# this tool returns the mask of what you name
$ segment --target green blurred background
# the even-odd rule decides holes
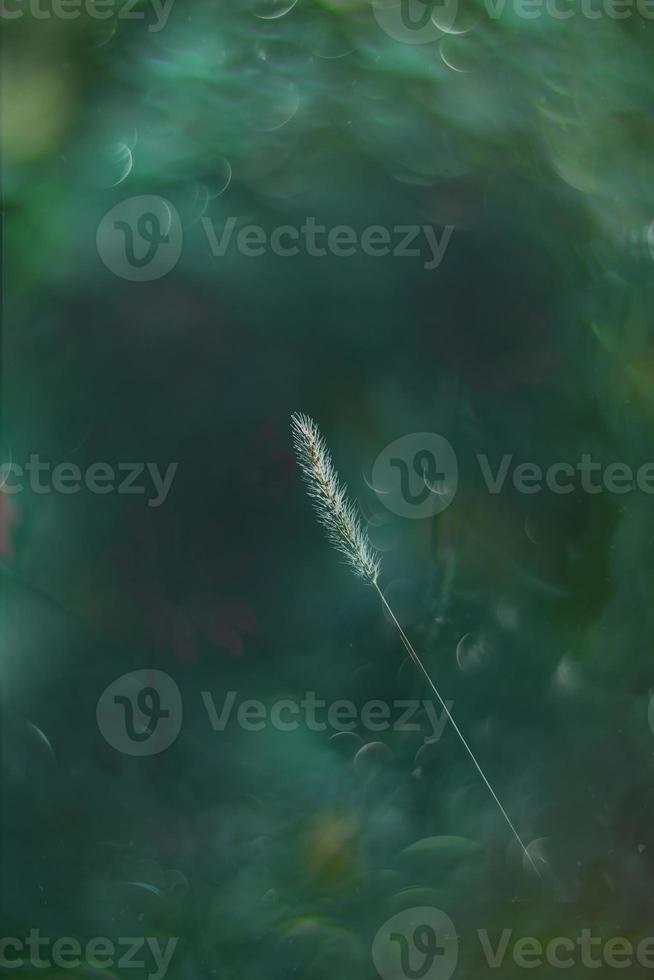
[[[171,980],[376,977],[370,943],[383,922],[403,907],[436,906],[451,916],[461,936],[457,978],[476,980],[488,971],[472,937],[477,927],[545,938],[592,926],[597,934],[639,937],[654,931],[652,667],[654,509],[647,494],[487,494],[474,454],[550,463],[582,456],[637,466],[654,458],[653,268],[647,233],[654,214],[652,22],[641,16],[522,19],[507,9],[497,20],[470,0],[430,39],[392,36],[396,7],[364,2],[175,0],[160,31],[147,3],[132,8],[143,19],[25,16],[3,20],[2,110],[4,219],[3,460],[138,461],[179,464],[169,496],[158,509],[127,495],[1,495],[3,737],[2,935],[180,937],[168,974]],[[383,585],[543,874],[532,873],[452,730],[425,746],[423,732],[331,739],[332,732],[212,731],[199,692],[275,701],[281,697],[392,701],[429,696],[372,594],[338,563],[315,524],[291,454],[289,416],[300,409],[316,417],[384,558]],[[229,217],[270,230],[314,216],[323,225],[454,227],[442,264],[429,271],[420,257],[210,254],[203,219],[219,230]],[[174,746],[150,758],[131,758],[108,745],[95,723],[97,698],[115,677],[147,666],[168,672],[183,693],[185,720]],[[459,490],[448,510],[428,520],[401,519],[388,510],[370,482],[371,464],[389,442],[412,432],[438,432],[450,440],[459,460]],[[179,214],[184,244],[174,270],[152,281],[129,282],[103,264],[95,242],[102,216],[130,197],[163,196]],[[148,970],[82,968],[65,976],[146,976]],[[462,637],[475,653],[462,664]],[[503,978],[523,972],[507,962]]]

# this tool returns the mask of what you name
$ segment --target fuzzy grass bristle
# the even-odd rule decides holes
[[[370,584],[376,584],[381,568],[381,562],[371,545],[366,531],[363,527],[357,507],[348,497],[346,487],[341,483],[326,444],[315,422],[307,415],[296,413],[291,416],[291,424],[294,446],[307,488],[320,522],[326,530],[329,541],[345,558],[356,574]]]

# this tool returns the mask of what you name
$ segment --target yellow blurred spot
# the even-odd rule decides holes
[[[323,814],[315,818],[308,832],[304,849],[304,856],[307,870],[310,876],[321,886],[332,889],[341,885],[353,877],[359,871],[359,852],[357,842],[357,821],[345,815]]]
[[[0,116],[3,150],[6,163],[12,164],[30,161],[51,150],[62,137],[70,117],[73,100],[72,86],[63,68],[9,56],[5,58],[3,66],[3,90]]]

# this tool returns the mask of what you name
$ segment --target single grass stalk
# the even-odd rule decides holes
[[[525,856],[540,878],[540,873],[512,822],[420,658],[404,631],[378,584],[381,561],[370,543],[367,532],[362,525],[356,505],[348,499],[346,488],[340,481],[325,441],[314,421],[306,415],[295,412],[290,419],[294,446],[307,488],[320,522],[326,530],[329,541],[346,559],[355,574],[374,588],[391,619],[410,658],[423,676],[436,697],[480,776]]]

